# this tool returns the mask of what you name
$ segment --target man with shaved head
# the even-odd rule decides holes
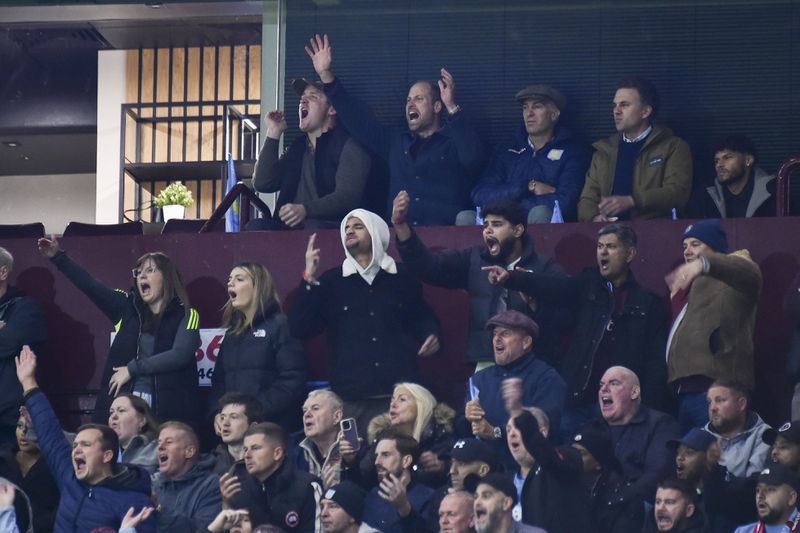
[[[626,478],[633,480],[630,490],[643,499],[652,500],[658,482],[670,475],[674,464],[674,453],[664,446],[667,441],[680,438],[678,423],[669,415],[649,408],[641,404],[641,388],[638,376],[628,368],[620,366],[612,366],[605,372],[600,380],[598,398],[601,413],[610,430],[615,453],[622,466]]]

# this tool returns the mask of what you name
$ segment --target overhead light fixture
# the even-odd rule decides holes
[[[32,156],[28,155],[23,155],[19,157],[25,161],[30,161],[32,158]]]
[[[4,145],[10,148],[16,148],[21,147],[21,143],[19,141],[11,140],[9,141],[3,141],[3,145]]]
[[[157,1],[148,1],[144,3],[146,6],[154,9],[158,9],[163,7],[163,2]]]

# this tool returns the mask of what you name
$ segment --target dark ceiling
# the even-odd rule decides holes
[[[0,175],[21,175],[91,173],[95,171],[96,146],[97,54],[99,50],[179,46],[257,44],[261,43],[261,1],[200,2],[172,1],[147,3],[161,5],[157,8],[149,7],[143,2],[50,2],[49,1],[4,2],[0,8],[0,61],[4,72],[0,83]],[[20,146],[9,147],[9,142]]]

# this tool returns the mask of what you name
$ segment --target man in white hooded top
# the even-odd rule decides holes
[[[303,277],[295,302],[289,313],[289,323],[292,334],[301,339],[312,338],[325,330],[330,360],[330,388],[344,400],[344,416],[356,418],[359,433],[364,433],[371,418],[386,411],[395,382],[420,382],[415,358],[430,356],[439,350],[437,319],[423,298],[420,282],[403,266],[387,254],[390,236],[386,222],[373,212],[356,208],[346,215],[341,223],[341,238],[345,254],[342,264],[319,275],[320,251],[315,245],[316,233],[310,236],[306,253]]]

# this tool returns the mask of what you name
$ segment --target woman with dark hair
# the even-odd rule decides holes
[[[133,269],[134,287],[127,292],[111,289],[96,280],[62,250],[54,236],[38,239],[39,251],[46,257],[98,306],[114,325],[116,333],[107,357],[93,417],[95,423],[106,423],[113,397],[123,392],[131,392],[148,402],[157,417],[163,420],[178,420],[193,424],[200,422],[197,395],[198,384],[195,353],[199,343],[199,314],[189,307],[187,295],[178,269],[168,256],[160,252],[148,253],[138,259]]]
[[[281,311],[280,302],[271,274],[262,264],[249,262],[235,264],[228,279],[229,299],[225,305],[223,315],[223,325],[226,329],[226,334],[221,346],[212,379],[211,405],[216,406],[219,398],[226,392],[236,391],[249,394],[259,399],[264,409],[264,419],[281,425],[288,430],[297,429],[300,419],[300,408],[305,392],[306,368],[302,344],[290,335],[286,316]]]
[[[132,394],[124,393],[117,396],[112,403],[109,411],[108,426],[118,435],[120,448],[118,461],[139,466],[147,470],[151,475],[158,469],[157,446],[157,437],[159,424],[148,404],[141,398]]]
[[[17,523],[20,531],[27,531],[33,516],[32,526],[35,533],[52,532],[60,496],[58,487],[41,453],[36,435],[26,409],[22,408],[16,427],[16,449],[0,454],[0,476],[14,483],[22,491],[17,493],[14,503]]]

